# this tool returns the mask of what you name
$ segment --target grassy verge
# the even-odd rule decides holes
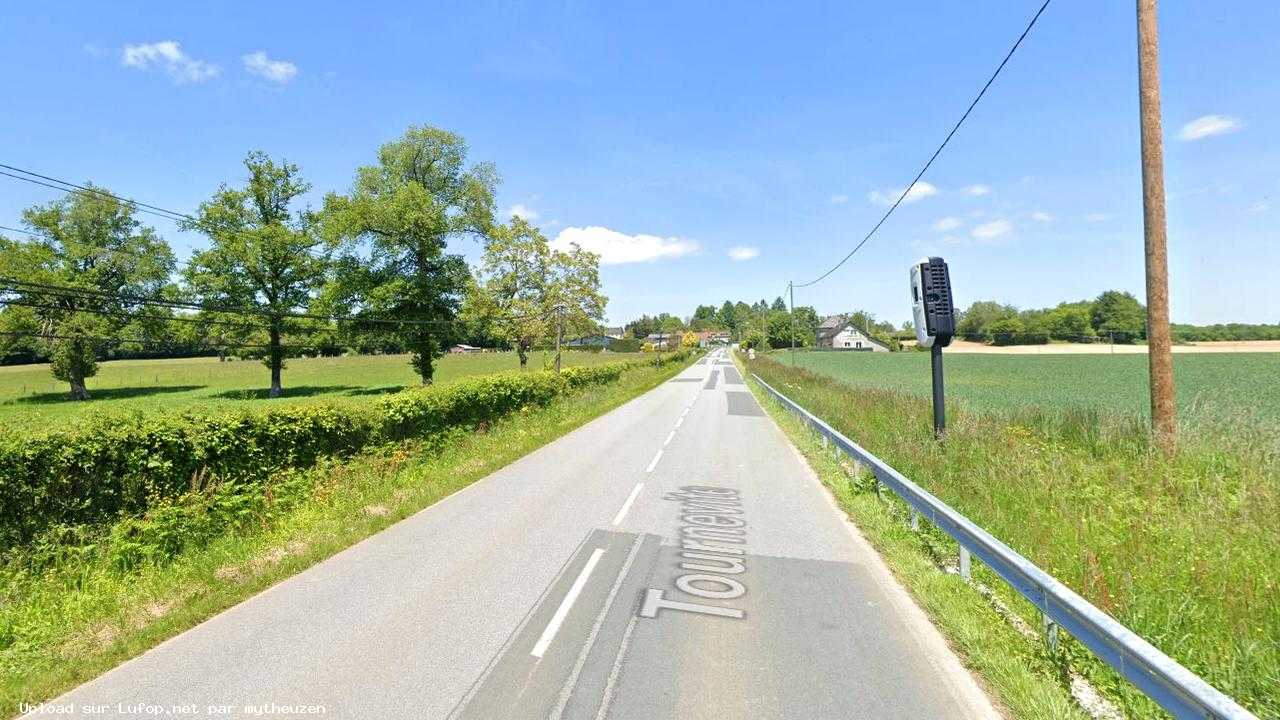
[[[850,385],[762,358],[750,366],[765,380],[946,501],[1158,647],[1262,717],[1280,717],[1280,605],[1273,590],[1280,579],[1274,559],[1280,506],[1276,457],[1270,445],[1187,438],[1179,455],[1170,462],[1148,451],[1143,424],[1130,418],[1026,409],[1005,413],[949,408],[949,437],[944,449],[931,441],[928,402],[900,392]],[[874,483],[852,481],[790,417],[766,402],[849,512],[972,667],[981,674],[1017,718],[1069,716],[1074,704],[1066,697],[1073,673],[1090,680],[1129,717],[1163,717],[1159,709],[1069,637],[1053,653],[997,620],[992,604],[939,567],[955,563],[956,546],[935,530],[911,533],[900,501],[876,498]],[[974,580],[989,587],[1023,627],[1039,628],[1039,615],[989,571],[978,568]]]
[[[246,514],[243,524],[203,545],[182,552],[166,562],[124,568],[111,560],[119,554],[99,546],[61,548],[61,562],[39,573],[16,567],[5,567],[0,588],[0,708],[16,708],[19,701],[40,702],[94,676],[307,567],[432,504],[666,380],[686,366],[680,362],[657,369],[645,367],[629,370],[616,383],[585,388],[581,392],[495,423],[480,432],[454,433],[431,444],[405,443],[369,451],[343,462],[329,462],[313,469],[283,472],[263,493],[260,487],[250,502],[230,488],[209,503],[241,503]]]

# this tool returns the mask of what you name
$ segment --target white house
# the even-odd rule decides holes
[[[856,350],[880,352],[887,352],[891,349],[881,341],[871,337],[843,318],[836,316],[826,320],[818,327],[817,336],[819,347],[824,349],[845,350]]]

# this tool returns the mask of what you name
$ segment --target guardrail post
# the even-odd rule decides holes
[[[919,531],[919,514],[914,508],[910,508],[910,517],[911,529],[914,531]]]
[[[1059,625],[1055,622],[1046,614],[1042,613],[1042,625],[1045,636],[1046,645],[1051,651],[1056,652],[1058,648],[1059,636]]]
[[[969,550],[961,545],[959,552],[959,556],[960,576],[966,581],[970,580],[971,574],[971,560]]]

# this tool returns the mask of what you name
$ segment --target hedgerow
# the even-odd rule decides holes
[[[82,425],[40,434],[21,432],[0,433],[0,550],[24,544],[58,527],[108,524],[126,516],[139,516],[178,497],[225,483],[263,483],[284,469],[309,467],[324,457],[345,457],[371,445],[413,438],[429,439],[452,431],[476,428],[526,407],[545,405],[560,396],[588,386],[614,382],[629,368],[658,361],[645,360],[565,369],[559,376],[549,371],[500,373],[446,385],[409,389],[367,405],[321,403],[209,415],[123,413],[101,415]],[[687,359],[688,354],[674,353],[660,359],[662,365]]]

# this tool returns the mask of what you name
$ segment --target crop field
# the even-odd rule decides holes
[[[1147,356],[1132,354],[1100,355],[1040,355],[944,354],[945,386],[948,400],[987,410],[1010,410],[1025,406],[1069,410],[1148,414]],[[1176,398],[1182,420],[1233,424],[1255,419],[1269,425],[1280,423],[1280,353],[1174,355]],[[881,353],[796,352],[796,365],[840,380],[856,387],[874,387],[927,395],[931,392],[930,357],[924,352]],[[786,352],[772,355],[778,362],[791,364]]]
[[[176,359],[107,361],[100,364],[98,374],[87,382],[94,399],[87,402],[69,401],[67,384],[54,379],[46,364],[0,367],[0,419],[19,418],[23,426],[39,424],[43,420],[63,420],[107,409],[176,410],[274,406],[324,398],[328,400],[357,399],[420,384],[406,354],[289,359],[283,374],[283,397],[268,401],[269,370],[258,360],[218,361],[217,357]],[[518,369],[518,358],[513,352],[469,355],[447,355],[437,360],[435,382],[446,384],[465,377]],[[641,354],[565,352],[562,361],[567,366],[596,364],[635,358]],[[541,369],[544,360],[540,352],[529,355],[529,369]]]

